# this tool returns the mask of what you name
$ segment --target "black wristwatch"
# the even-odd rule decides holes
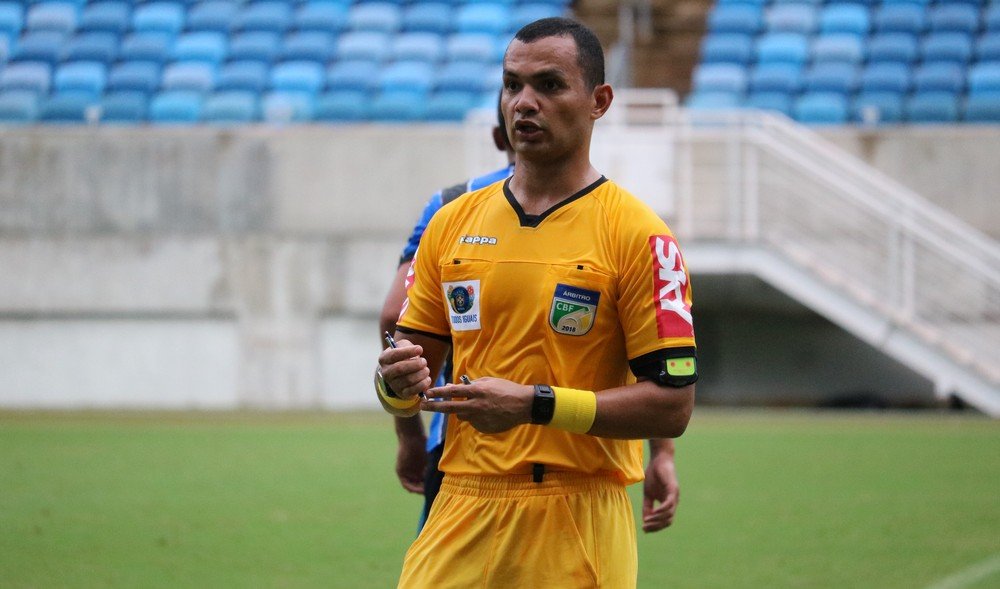
[[[534,396],[531,411],[531,423],[543,425],[549,424],[553,418],[555,406],[555,394],[550,386],[540,384],[534,386]]]

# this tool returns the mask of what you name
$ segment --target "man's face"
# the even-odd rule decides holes
[[[501,109],[504,115],[511,144],[520,158],[542,162],[566,159],[581,150],[589,150],[589,137],[592,130],[594,103],[594,92],[586,87],[577,57],[577,49],[573,38],[569,35],[543,38],[530,43],[513,40],[509,46],[504,61],[504,86],[501,98]]]

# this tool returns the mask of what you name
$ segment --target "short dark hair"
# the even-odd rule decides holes
[[[578,55],[578,64],[583,72],[584,80],[592,89],[605,82],[605,72],[604,53],[600,42],[594,33],[586,26],[572,19],[560,17],[551,17],[537,20],[521,28],[515,35],[514,39],[527,44],[540,39],[557,36],[570,36],[574,39]]]

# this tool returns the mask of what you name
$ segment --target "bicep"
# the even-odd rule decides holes
[[[380,314],[380,333],[387,331],[391,333],[395,331],[396,323],[399,316],[402,305],[406,297],[405,280],[410,264],[411,263],[408,262],[400,264],[394,277],[391,283]]]

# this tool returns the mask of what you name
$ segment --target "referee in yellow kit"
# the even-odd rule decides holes
[[[614,92],[604,81],[604,54],[593,32],[571,19],[553,18],[533,22],[517,32],[504,57],[501,108],[517,161],[512,177],[463,196],[441,209],[428,224],[408,278],[407,298],[397,325],[396,346],[380,353],[375,388],[384,408],[400,416],[426,410],[449,414],[448,437],[439,468],[447,474],[426,526],[406,554],[399,587],[418,589],[482,587],[632,588],[637,578],[635,527],[625,486],[643,479],[642,438],[681,436],[693,410],[697,370],[688,273],[679,248],[668,227],[647,206],[599,173],[589,161],[592,126],[610,108]],[[454,375],[468,376],[470,383],[429,388],[450,345],[454,353]]]

